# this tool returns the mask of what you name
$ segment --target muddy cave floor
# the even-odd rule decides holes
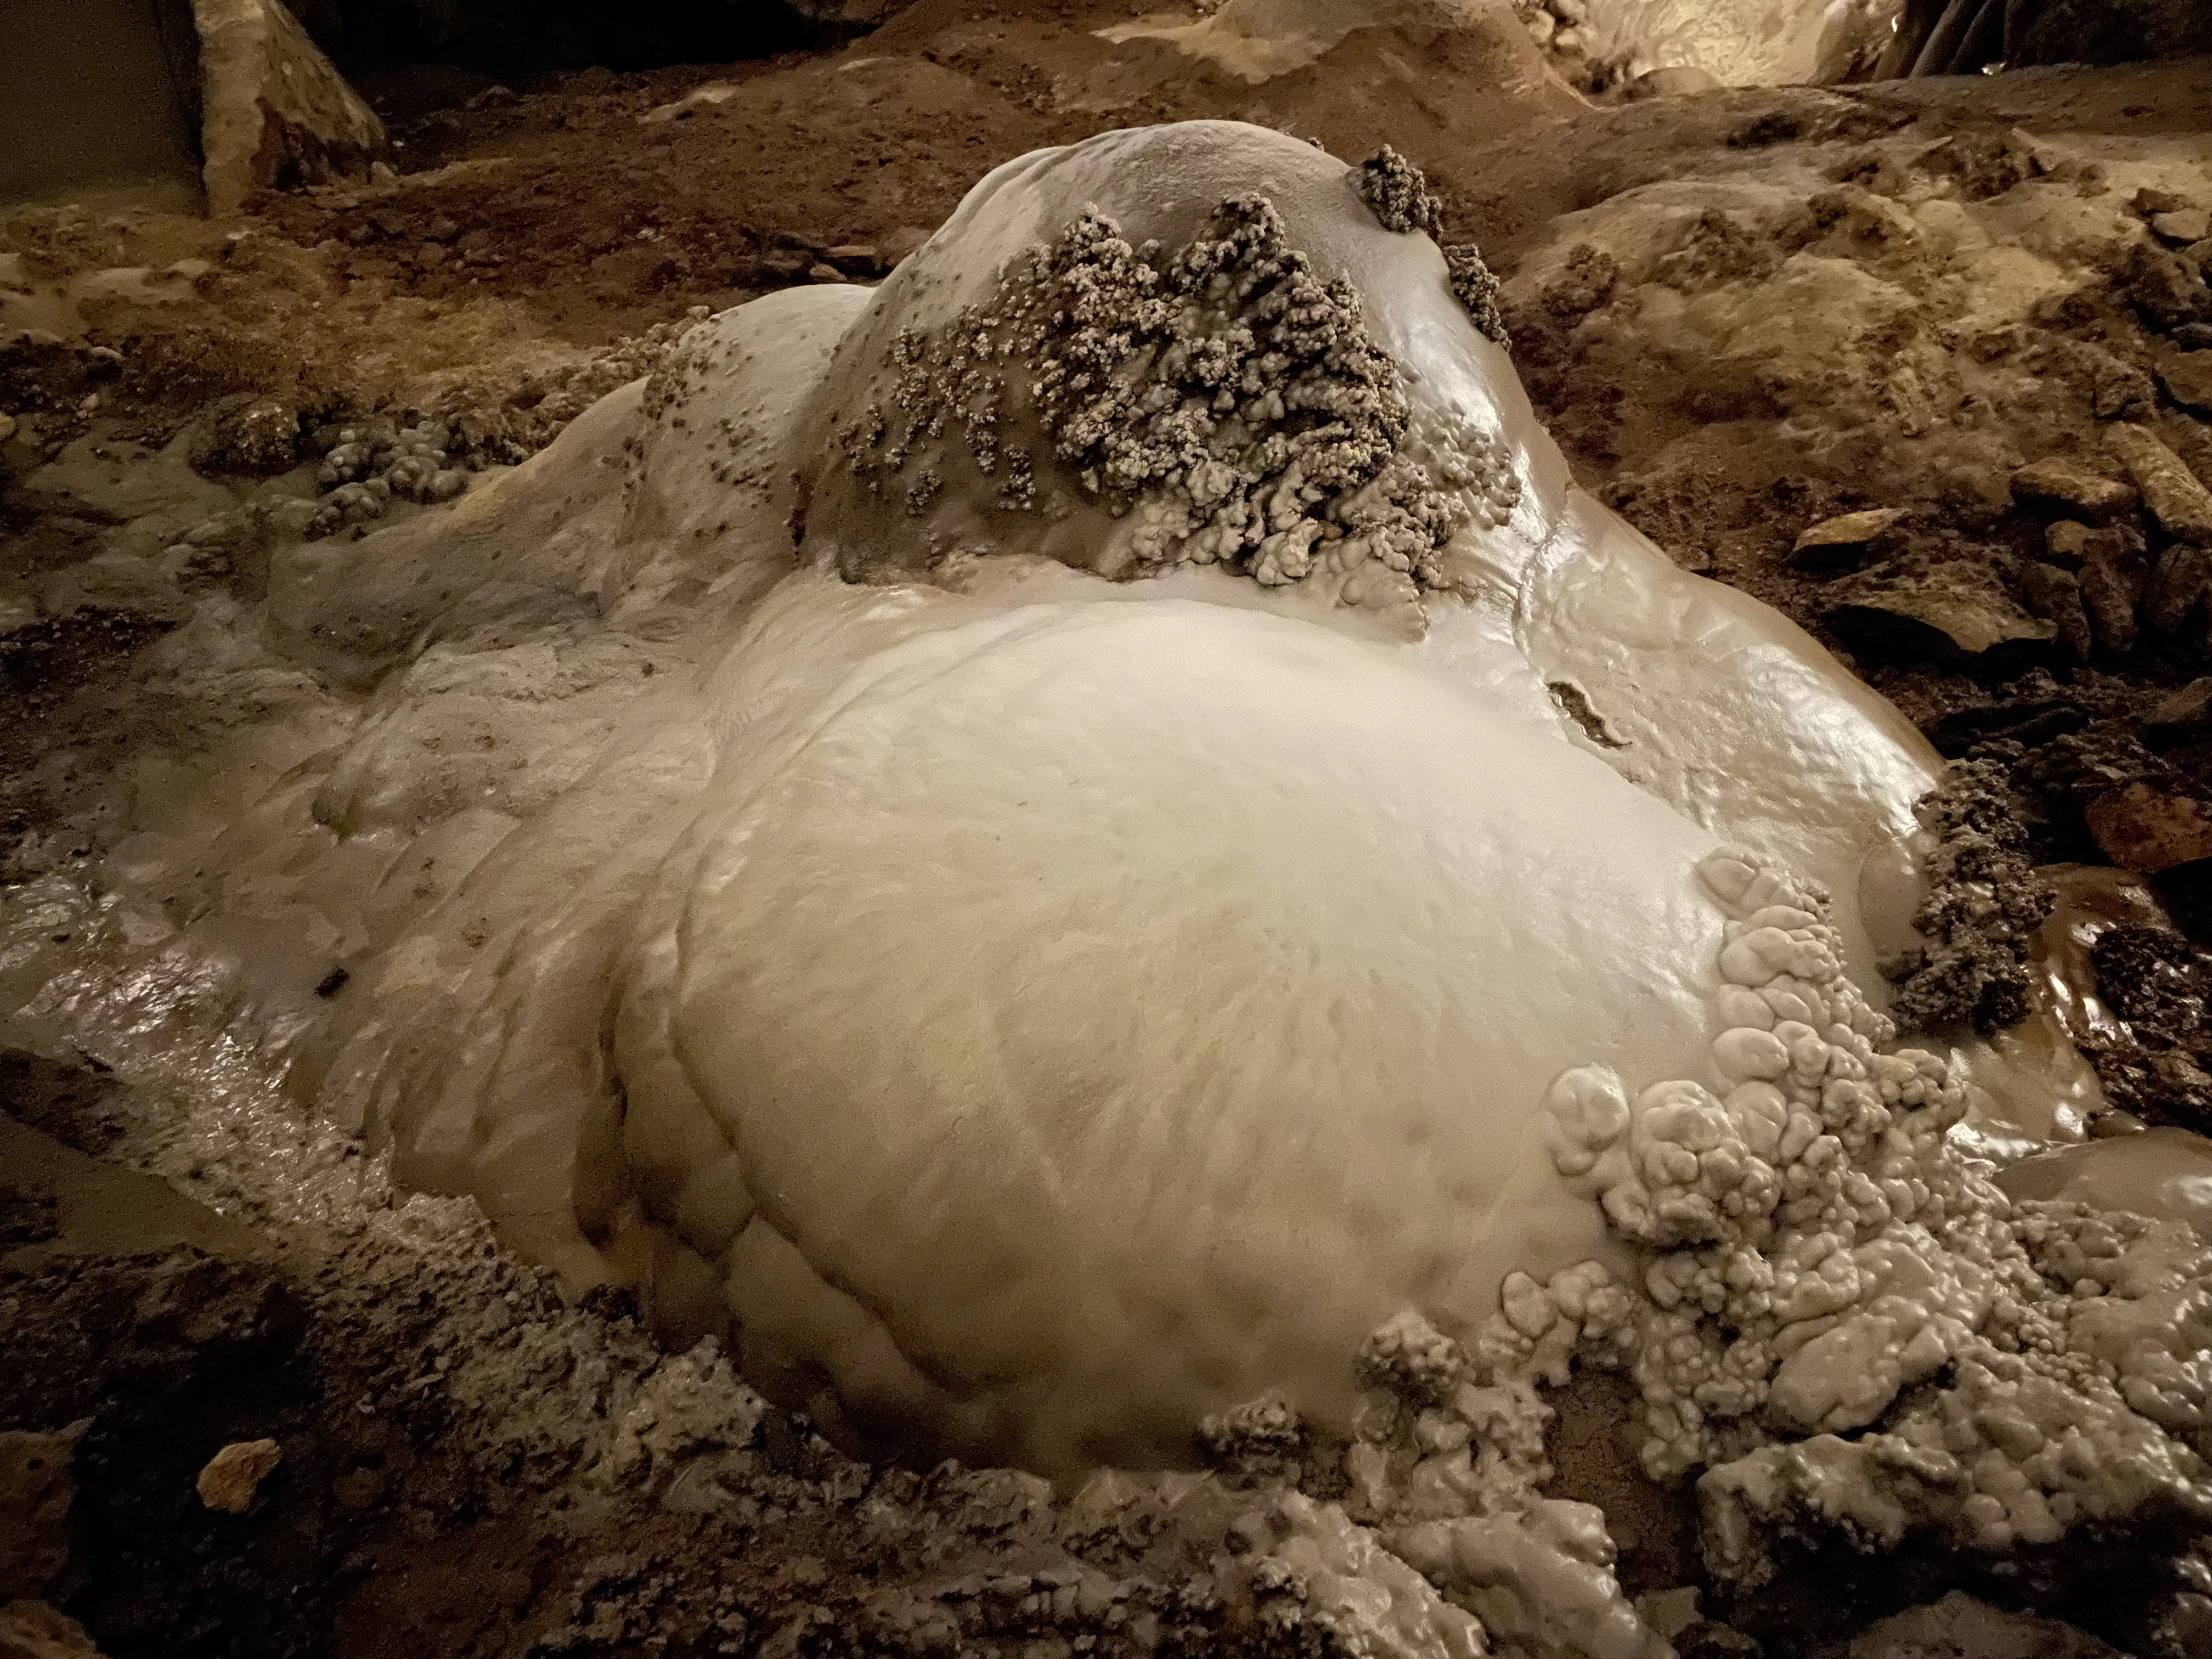
[[[1118,125],[1216,116],[1276,125],[1356,159],[1387,142],[1425,167],[1454,240],[1474,240],[1504,281],[1517,365],[1580,477],[1683,562],[1774,603],[1839,650],[1950,753],[2008,740],[2024,830],[2037,856],[2144,869],[2179,923],[2133,992],[2106,988],[2136,1030],[2106,1080],[2142,1118],[2211,1126],[2212,945],[2212,594],[2162,617],[2148,577],[2102,610],[2087,602],[2099,558],[2159,560],[2156,518],[2014,491],[2008,469],[2057,453],[2112,477],[2098,428],[2137,425],[2212,481],[2212,289],[2189,289],[2211,198],[2212,66],[2202,62],[1821,92],[1748,89],[1585,110],[1555,87],[1498,91],[1480,42],[1363,29],[1309,68],[1251,86],[1148,41],[1109,48],[1090,32],[1142,9],[1094,0],[1006,6],[924,0],[875,35],[823,55],[619,76],[595,70],[516,87],[421,71],[374,87],[405,146],[397,181],[264,198],[243,219],[208,224],[107,200],[0,212],[0,810],[10,878],[87,855],[118,829],[118,762],[214,716],[164,702],[132,678],[134,654],[210,594],[255,599],[272,534],[363,529],[317,471],[345,425],[435,416],[453,471],[520,459],[592,396],[641,372],[672,324],[793,283],[878,277],[1000,160]],[[1,1442],[0,1600],[39,1593],[77,1617],[109,1656],[1290,1652],[1218,1594],[1211,1557],[1224,1519],[996,1470],[869,1468],[752,1398],[712,1352],[665,1353],[618,1295],[569,1305],[459,1204],[393,1199],[343,1137],[277,1115],[161,1180],[133,1169],[177,1112],[100,1062],[0,1055],[0,1431],[65,1431],[34,1472],[23,1441]],[[1839,343],[1826,370],[1792,376],[1658,350],[1624,302],[1638,277],[1599,246],[1559,251],[1561,222],[1668,181],[1698,181],[1724,205],[1736,180],[1796,160],[1834,184],[1794,222],[1692,214],[1664,280],[1687,299],[1765,277],[1821,237],[1921,302]],[[1939,305],[1938,256],[1881,208],[1930,179],[1969,206],[2039,180],[2126,204],[2154,253],[2084,260],[2069,289],[1979,334]],[[1936,1651],[1865,1626],[1959,1586],[2017,1605],[2024,1589],[1945,1562],[1896,1560],[1843,1595],[1789,1588],[1681,1632],[1684,1654]],[[1698,1583],[1690,1506],[1575,1453],[1626,1416],[1598,1378],[1562,1407],[1554,1491],[1607,1507],[1632,1595]],[[264,1438],[283,1453],[243,1515],[209,1508],[193,1482],[218,1448]],[[2078,1629],[2020,1622],[1976,1638],[1954,1620],[1942,1651],[2110,1652]],[[2039,398],[1994,407],[1954,366],[2027,358]],[[2045,1607],[2125,1641],[2124,1609]],[[1808,527],[1867,508],[1887,515],[1797,549]],[[347,1194],[318,1208],[270,1198],[286,1186]],[[2065,552],[2053,516],[2111,540]],[[2125,795],[2129,823],[2084,805]]]

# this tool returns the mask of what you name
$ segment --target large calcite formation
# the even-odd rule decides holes
[[[211,916],[305,916],[339,945],[351,976],[275,1020],[297,1088],[390,1146],[405,1182],[476,1195],[510,1237],[576,1281],[631,1281],[672,1339],[725,1338],[754,1380],[848,1443],[1065,1469],[1222,1458],[1261,1468],[1340,1457],[1340,1500],[1280,1492],[1247,1518],[1255,1601],[1376,1652],[1656,1656],[1661,1646],[1621,1595],[1600,1513],[1545,1494],[1545,1391],[1589,1365],[1623,1370],[1643,1398],[1650,1474],[1701,1484],[1717,1576],[1753,1583],[1780,1539],[1820,1534],[1995,1549],[2203,1507],[2206,1261],[2182,1226],[2008,1195],[1956,1143],[2016,1146],[2057,1121],[2047,1046],[1897,1048],[1873,965],[1911,939],[1935,757],[1809,640],[1754,602],[1686,574],[1574,486],[1468,297],[1484,293],[1425,236],[1417,177],[1218,122],[1109,135],[1003,167],[882,288],[794,290],[711,319],[527,465],[378,534],[281,554],[253,645],[358,698],[265,768],[274,784],[202,841],[133,847],[114,877]],[[268,673],[201,618],[156,648],[174,673]],[[214,757],[205,787],[235,790],[242,763]]]
[[[427,640],[310,800],[346,837],[419,836],[377,904],[377,945],[312,1069],[331,1097],[392,1138],[409,1180],[477,1193],[514,1234],[576,1273],[638,1278],[672,1331],[738,1330],[750,1373],[856,1438],[932,1443],[1045,1467],[1178,1456],[1200,1419],[1273,1388],[1319,1425],[1348,1424],[1356,1386],[1343,1357],[1399,1308],[1472,1331],[1507,1284],[1595,1261],[1627,1271],[1626,1189],[1596,1205],[1553,1172],[1553,1080],[1595,1057],[1626,1079],[1700,1076],[1737,957],[1698,869],[1731,843],[1835,890],[1799,978],[1840,985],[1910,914],[1911,807],[1935,773],[1911,733],[1778,617],[1673,567],[1572,485],[1421,223],[1419,179],[1231,124],[1122,132],[1007,165],[878,291],[781,295],[698,328],[647,384],[606,400],[537,463],[466,498],[461,516],[303,550],[272,581],[271,624],[293,649],[343,667]],[[1722,1064],[1763,1067],[1794,1026],[1729,1041]],[[580,633],[561,592],[590,593],[617,626]],[[433,908],[409,909],[400,869],[425,872]],[[1303,570],[1268,541],[1295,530]]]

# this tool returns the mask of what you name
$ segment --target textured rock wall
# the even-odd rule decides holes
[[[234,211],[257,189],[347,177],[363,179],[388,143],[382,124],[331,64],[299,23],[276,0],[194,0],[193,11],[200,38],[204,175],[210,210],[219,216]]]

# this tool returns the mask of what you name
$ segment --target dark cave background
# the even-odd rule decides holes
[[[289,0],[292,10],[338,67],[350,76],[371,77],[410,65],[442,64],[505,81],[592,66],[626,72],[675,64],[727,63],[830,46],[855,32],[848,27],[818,21],[779,0],[634,0],[615,6],[600,0]]]

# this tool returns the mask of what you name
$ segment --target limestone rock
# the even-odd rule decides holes
[[[2154,215],[2148,222],[2153,232],[2166,242],[2185,246],[2202,240],[2212,234],[2212,214],[2202,207],[2191,207]]]
[[[2117,423],[2108,430],[2108,442],[2137,483],[2153,515],[2174,538],[2200,546],[2212,546],[2212,495],[2180,458],[2148,428],[2131,423]]]
[[[2017,470],[2010,479],[2014,499],[2028,507],[2066,514],[2094,525],[2109,523],[2130,511],[2140,499],[2137,490],[2126,481],[2108,477],[2065,456],[2051,456]]]
[[[1896,561],[1839,583],[1826,617],[1832,627],[1855,646],[1887,656],[1948,661],[1984,658],[1993,652],[2006,656],[2041,656],[2059,632],[2057,624],[2032,615],[2014,600],[1991,571],[1978,561],[1957,561],[1915,568]]]
[[[301,424],[298,409],[280,398],[263,398],[235,400],[219,413],[208,431],[193,446],[190,459],[194,470],[208,475],[235,474],[264,477],[284,471],[299,462]]]
[[[2079,570],[2087,556],[2094,532],[2086,526],[2072,520],[2058,520],[2046,526],[2044,559],[2048,562],[2070,571]]]
[[[278,0],[191,0],[200,41],[204,179],[211,213],[231,215],[257,190],[345,178],[362,180],[387,149],[387,137],[380,120],[337,71]]]
[[[2201,411],[2212,412],[2212,351],[2181,351],[2166,356],[2159,363],[2159,377],[2169,395],[2177,404]]]
[[[2118,867],[2148,875],[2212,856],[2212,812],[2203,803],[2137,781],[2099,795],[2086,809],[2087,823],[2100,848]]]
[[[2120,289],[2154,327],[2169,331],[2195,322],[2212,320],[2212,289],[2208,289],[2199,272],[2189,261],[2147,238],[2134,244],[2118,271]]]
[[[210,1509],[236,1515],[247,1511],[263,1480],[278,1466],[282,1455],[277,1443],[271,1438],[228,1444],[214,1455],[198,1474],[195,1487],[204,1504]]]
[[[2141,534],[2126,527],[2092,532],[2084,543],[2078,580],[2084,605],[2091,618],[2098,641],[2112,651],[2123,653],[2133,648],[2138,635],[2137,609],[2147,590],[2149,569]]]
[[[2143,608],[2144,620],[2155,628],[2167,632],[2181,626],[2212,586],[2212,549],[2177,543],[2165,550],[2158,562]]]
[[[2144,724],[2148,728],[2186,735],[2212,732],[2212,676],[2195,679],[2162,700],[2144,716]]]
[[[0,1432],[0,1601],[40,1595],[66,1565],[69,1551],[68,1519],[76,1489],[74,1462],[76,1444],[91,1425],[88,1418],[56,1432]]]
[[[2021,586],[2033,612],[2055,624],[2068,654],[2077,663],[2088,662],[2093,645],[2092,628],[2077,576],[2049,563],[2027,565],[2021,574]]]
[[[1833,571],[1854,567],[1892,542],[1905,513],[1900,508],[1876,508],[1847,514],[1821,520],[1808,527],[1797,538],[1791,553],[1791,562],[1801,568],[1814,571]]]
[[[26,1599],[0,1606],[0,1659],[103,1659],[82,1626],[43,1601]]]

